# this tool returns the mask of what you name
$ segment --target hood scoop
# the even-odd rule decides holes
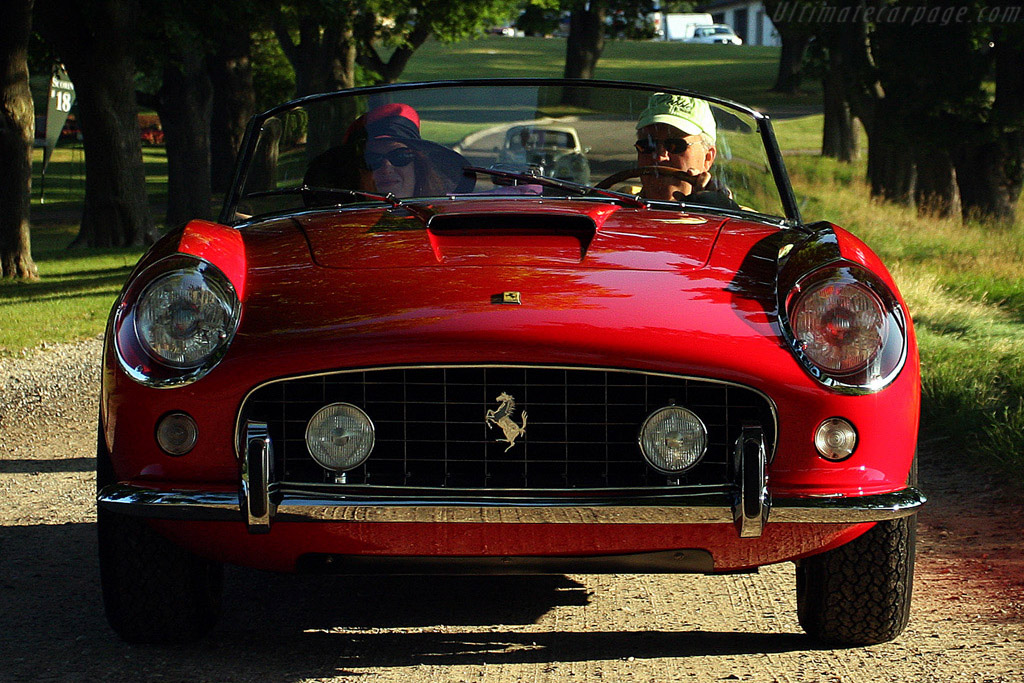
[[[364,269],[395,269],[437,266],[462,267],[588,268],[679,272],[701,268],[708,260],[725,219],[670,211],[627,209],[604,203],[539,199],[530,202],[489,199],[482,201],[447,202],[426,206],[416,215],[402,209],[319,211],[293,218],[307,238],[314,263],[327,268]]]
[[[470,261],[513,263],[527,263],[542,260],[546,262],[582,263],[599,227],[592,216],[580,213],[555,214],[547,213],[475,213],[434,214],[427,223],[427,233],[435,256],[439,262]]]

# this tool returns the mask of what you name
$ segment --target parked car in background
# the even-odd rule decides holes
[[[522,37],[523,33],[517,30],[514,26],[507,25],[505,26],[499,26],[488,28],[485,32],[489,35],[496,35],[506,37]]]
[[[395,573],[694,573],[728,576],[793,560],[797,613],[804,630],[823,643],[866,644],[894,639],[907,623],[911,604],[916,512],[925,501],[915,481],[920,379],[913,325],[890,273],[862,240],[830,222],[804,222],[767,115],[727,100],[658,86],[590,80],[520,79],[389,85],[327,93],[285,103],[253,118],[239,153],[239,166],[218,222],[196,221],[165,235],[137,264],[111,312],[104,343],[97,453],[99,560],[106,615],[114,630],[128,641],[165,642],[199,638],[217,623],[224,563],[278,572]],[[658,149],[679,156],[692,148],[706,156],[714,146],[714,191],[648,199],[635,186],[666,176],[694,179],[688,170],[646,160]],[[560,178],[554,168],[571,155],[584,156],[591,180]],[[657,126],[698,121],[703,131],[656,137]]]
[[[504,142],[499,153],[498,162],[513,170],[522,171],[532,170],[541,174],[585,184],[590,183],[590,167],[576,129],[570,126],[551,124],[525,124],[510,127],[506,132]]]
[[[684,41],[690,43],[709,44],[723,44],[742,45],[743,41],[734,32],[730,26],[723,24],[715,24],[708,26],[698,26],[694,30],[693,36]]]

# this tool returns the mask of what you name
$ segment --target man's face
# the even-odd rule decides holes
[[[700,135],[689,135],[669,124],[655,123],[637,130],[638,149],[637,166],[665,166],[685,171],[695,176],[707,174],[715,158],[715,149],[706,145]],[[685,196],[694,192],[694,184],[681,179],[663,175],[646,174],[641,177],[644,197],[651,199],[672,200],[677,192]],[[706,184],[706,179],[699,186]]]

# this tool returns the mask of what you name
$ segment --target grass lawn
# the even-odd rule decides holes
[[[775,77],[777,50],[769,48],[610,41],[595,74],[604,79],[651,82],[703,91],[758,107],[773,116],[789,169],[806,220],[829,219],[866,239],[889,266],[900,285],[914,319],[922,354],[925,433],[954,453],[1001,460],[1020,476],[1024,476],[1024,274],[1024,218],[1011,227],[999,228],[919,217],[905,208],[871,202],[864,181],[864,161],[844,165],[812,154],[820,147],[821,116],[812,113],[821,101],[818,83],[808,83],[808,93],[791,99],[766,92]],[[84,163],[79,149],[61,148],[56,152],[48,173],[45,204],[40,203],[37,169],[33,202],[33,251],[42,279],[34,283],[0,282],[0,355],[12,355],[38,345],[100,335],[110,306],[140,250],[67,251],[65,247],[74,238],[83,188]],[[448,46],[430,41],[414,55],[402,79],[408,81],[470,77],[560,77],[565,51],[564,40],[492,37]],[[156,207],[166,198],[166,161],[161,148],[145,148],[145,160],[151,199]]]
[[[14,355],[27,348],[96,336],[103,331],[107,315],[129,272],[144,250],[137,249],[71,250],[66,248],[77,232],[77,225],[70,223],[36,224],[32,227],[33,254],[42,276],[38,282],[25,283],[0,281],[0,355]]]
[[[911,209],[869,201],[863,161],[849,166],[818,157],[789,157],[787,161],[806,220],[828,219],[850,230],[870,244],[892,271],[914,319],[922,360],[924,434],[950,452],[969,454],[1001,462],[1024,479],[1024,271],[1024,220],[1019,218],[1015,226],[999,228],[954,220],[921,218]]]
[[[650,83],[689,89],[731,99],[763,110],[770,114],[820,106],[820,85],[815,81],[808,82],[806,94],[793,98],[766,92],[776,77],[778,48],[756,46],[704,45],[663,42],[608,41],[596,68],[595,78]],[[430,41],[417,51],[402,76],[403,81],[435,80],[465,77],[469,78],[562,77],[566,43],[562,39],[489,37],[485,39],[450,45]],[[452,63],[461,65],[458,73],[452,73]]]

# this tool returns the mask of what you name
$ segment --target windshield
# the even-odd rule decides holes
[[[672,89],[599,82],[527,81],[490,81],[404,85],[358,89],[299,99],[256,117],[246,138],[236,182],[226,202],[223,218],[227,221],[313,207],[434,197],[592,197],[615,202],[614,192],[691,207],[702,206],[794,218],[788,185],[775,149],[767,120],[750,109]]]

